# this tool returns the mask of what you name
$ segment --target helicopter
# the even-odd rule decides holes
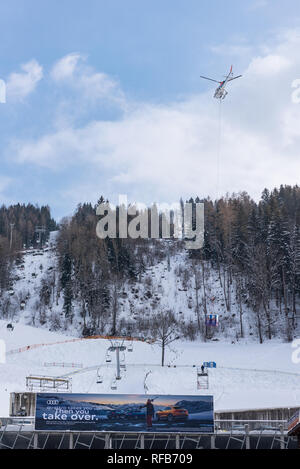
[[[225,78],[225,80],[221,81],[215,80],[204,76],[200,76],[201,78],[212,81],[218,83],[219,83],[219,85],[216,89],[214,94],[214,98],[222,100],[224,100],[228,93],[226,89],[225,88],[228,82],[229,82],[235,79],[242,77],[242,75],[239,75],[235,77],[233,77],[233,73],[232,71],[233,67],[232,64],[230,70],[228,74]]]

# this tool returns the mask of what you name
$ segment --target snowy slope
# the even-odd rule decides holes
[[[75,316],[72,326],[65,327],[62,309],[62,297],[58,297],[54,287],[52,301],[45,319],[36,307],[42,280],[50,277],[57,284],[55,244],[56,233],[52,233],[46,250],[27,250],[22,263],[15,268],[13,290],[6,294],[14,306],[13,313],[0,322],[0,339],[5,340],[7,352],[6,363],[0,365],[0,416],[8,416],[9,392],[25,390],[25,379],[27,375],[68,376],[72,379],[73,392],[112,393],[214,394],[216,410],[300,405],[300,368],[290,360],[293,350],[291,344],[283,343],[278,338],[258,345],[254,331],[249,329],[249,319],[252,312],[244,305],[244,325],[246,331],[254,334],[245,339],[237,340],[238,322],[238,312],[232,288],[232,307],[230,312],[225,311],[223,294],[217,274],[214,270],[207,271],[207,300],[209,313],[219,313],[220,325],[214,336],[218,341],[204,343],[199,340],[192,342],[175,341],[167,351],[165,368],[160,367],[161,351],[157,346],[141,342],[134,342],[134,351],[125,353],[126,369],[115,391],[110,388],[115,378],[114,357],[111,363],[104,361],[109,342],[105,340],[81,340],[71,343],[72,337],[79,339],[81,328],[79,310],[75,303]],[[118,320],[128,319],[134,324],[141,318],[150,319],[153,312],[163,309],[171,309],[180,321],[196,320],[195,307],[195,287],[193,277],[186,274],[191,268],[185,252],[172,254],[169,270],[166,259],[149,267],[137,282],[126,284],[120,294],[120,306]],[[209,371],[209,390],[197,391],[196,367],[201,365],[203,361],[217,361],[217,369]],[[63,332],[49,332],[52,328],[50,318],[54,313],[59,318]],[[44,365],[52,363],[78,363],[82,367],[72,368]],[[56,343],[18,352],[17,349],[33,344],[45,344]],[[8,322],[13,322],[14,330],[11,334],[6,328]],[[97,384],[97,371],[103,378],[103,384]]]
[[[174,313],[178,321],[186,324],[192,321],[197,330],[195,279],[192,268],[192,264],[185,250],[175,250],[171,253],[169,268],[167,259],[157,262],[152,266],[148,266],[135,282],[125,282],[119,291],[117,320],[119,324],[123,323],[118,333],[129,333],[124,324],[130,322],[137,334],[139,321],[150,321],[153,313],[169,309]],[[72,324],[65,321],[63,310],[63,296],[60,290],[55,243],[57,232],[51,232],[48,247],[43,250],[29,250],[24,254],[22,263],[15,266],[13,289],[4,295],[8,298],[12,305],[11,312],[7,314],[7,320],[37,327],[42,327],[48,330],[62,330],[65,334],[73,336],[81,336],[83,328],[83,320],[80,314],[82,305],[75,299],[73,299],[74,318]],[[215,339],[228,342],[245,341],[240,339],[239,309],[235,296],[235,285],[233,281],[230,289],[231,305],[230,311],[226,310],[224,295],[218,273],[207,264],[205,275],[205,284],[207,308],[208,313],[219,315],[219,326],[213,333]],[[254,312],[243,303],[243,329],[248,341],[257,342],[257,334]],[[50,306],[39,306],[42,282],[46,282],[51,291]],[[202,275],[198,265],[198,275],[200,286],[198,293],[200,319],[203,325],[203,296]],[[285,339],[285,325],[279,323],[278,317],[273,327],[278,337]],[[101,333],[110,333],[111,323],[105,320]],[[166,241],[162,241],[162,248],[167,251]],[[21,302],[25,302],[24,309],[20,308]]]
[[[39,292],[41,285],[41,279],[54,275],[56,263],[56,259],[52,240],[51,245],[53,246],[43,249],[36,249],[28,250],[23,252],[23,259],[21,265],[15,265],[13,277],[13,288],[5,295],[10,297],[10,300],[15,310],[14,314],[10,315],[9,319],[28,324],[40,326],[36,304],[39,297]],[[22,301],[25,303],[24,309],[19,308]]]
[[[163,369],[160,365],[160,350],[157,346],[135,341],[133,352],[125,352],[126,371],[122,371],[122,379],[118,383],[117,390],[112,391],[111,386],[115,376],[114,356],[111,363],[106,363],[105,358],[109,341],[102,339],[88,339],[80,341],[56,344],[7,355],[6,364],[0,364],[0,416],[8,416],[9,393],[13,391],[25,391],[25,379],[27,375],[68,376],[72,379],[72,391],[86,393],[116,393],[213,394],[215,399],[215,410],[286,406],[294,407],[300,404],[300,366],[292,363],[291,358],[292,347],[288,344],[277,343],[267,344],[242,344],[210,343],[206,344],[178,342],[167,351],[167,365]],[[5,322],[0,320],[0,338],[7,342],[7,351],[14,350],[25,344],[69,341],[71,337],[19,324],[12,333],[6,331]],[[199,366],[202,362],[211,360],[217,361],[217,369],[209,371],[209,390],[197,391],[196,369],[193,365]],[[45,367],[44,363],[80,363],[84,368]],[[97,372],[103,376],[103,384],[97,384]]]

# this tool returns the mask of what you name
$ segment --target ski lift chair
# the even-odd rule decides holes
[[[113,381],[111,384],[111,389],[113,390],[117,390],[117,385],[116,381]]]
[[[111,361],[111,356],[107,351],[106,356],[106,358],[105,359],[107,363],[111,362],[112,360]]]
[[[126,369],[125,354],[125,352],[123,352],[120,360],[120,368],[127,370]]]
[[[128,352],[133,352],[133,342],[130,342],[127,348]]]
[[[103,376],[97,372],[97,384],[102,384],[103,382]]]

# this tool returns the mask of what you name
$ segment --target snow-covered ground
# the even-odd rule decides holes
[[[0,321],[0,339],[5,341],[7,350],[6,363],[0,365],[0,417],[9,415],[9,392],[26,391],[25,378],[30,375],[61,376],[68,375],[72,380],[72,392],[89,393],[214,394],[215,410],[260,408],[265,407],[291,407],[300,406],[300,365],[292,363],[292,345],[277,339],[258,344],[255,332],[249,325],[249,315],[254,314],[244,306],[244,323],[247,339],[238,339],[238,310],[232,289],[232,307],[230,312],[226,311],[223,295],[217,273],[212,270],[207,270],[207,304],[209,313],[219,313],[220,326],[214,337],[219,341],[195,342],[174,341],[167,351],[165,368],[160,367],[161,351],[158,346],[140,342],[134,342],[133,352],[125,351],[126,371],[122,368],[122,379],[118,381],[116,390],[111,389],[115,376],[115,356],[109,364],[105,359],[109,341],[102,339],[88,339],[71,342],[72,337],[79,338],[81,328],[79,311],[74,304],[75,315],[72,326],[64,324],[64,316],[62,310],[62,296],[58,297],[54,286],[50,308],[42,318],[36,306],[43,278],[53,278],[54,285],[57,283],[56,258],[54,247],[56,233],[52,233],[46,250],[29,250],[23,257],[23,262],[16,267],[13,289],[6,294],[15,308],[15,313]],[[195,320],[195,291],[193,278],[189,273],[190,266],[184,252],[172,255],[169,270],[166,259],[147,269],[136,283],[128,283],[120,293],[120,307],[118,319],[130,319],[133,324],[140,318],[151,319],[151,314],[160,308],[171,309],[179,320]],[[205,361],[215,361],[218,367],[209,371],[209,390],[197,390],[197,369]],[[51,324],[49,317],[56,313],[64,332],[50,332]],[[77,363],[82,367],[70,368],[44,365],[48,363]],[[33,344],[53,344],[20,351],[15,350]],[[15,331],[9,332],[6,327],[9,322],[13,323]],[[102,376],[103,382],[97,384],[97,373]]]
[[[106,339],[87,339],[69,343],[71,337],[16,323],[13,333],[6,330],[6,321],[0,321],[0,338],[6,342],[7,351],[6,364],[0,364],[0,416],[7,416],[9,407],[9,393],[15,391],[26,391],[25,378],[29,375],[62,376],[68,375],[72,380],[72,391],[79,393],[137,393],[158,394],[214,394],[215,410],[260,408],[265,407],[291,407],[300,406],[300,367],[291,361],[292,345],[278,342],[266,343],[261,345],[251,343],[247,344],[175,342],[167,352],[167,359],[165,368],[160,367],[161,350],[157,346],[141,342],[133,342],[133,352],[125,352],[126,371],[122,370],[122,378],[117,385],[117,390],[112,390],[111,386],[115,376],[115,356],[110,364],[105,362],[106,350],[110,344]],[[209,371],[209,389],[198,391],[196,369],[193,365],[199,366],[204,361],[215,361],[218,367]],[[24,345],[59,342],[69,342],[49,345],[17,353],[8,353]],[[49,363],[80,363],[84,368],[68,368],[43,366]],[[103,384],[97,384],[97,371],[103,378]]]

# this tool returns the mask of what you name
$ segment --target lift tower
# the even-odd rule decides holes
[[[108,349],[109,352],[116,352],[116,380],[120,380],[121,379],[120,366],[120,351],[123,352],[126,350],[126,346],[124,344],[124,340],[122,341],[112,339],[111,341],[110,339],[111,345]]]
[[[38,242],[40,245],[40,249],[42,246],[42,233],[43,235],[46,231],[46,230],[45,226],[36,226],[35,231],[37,234],[38,232]]]

